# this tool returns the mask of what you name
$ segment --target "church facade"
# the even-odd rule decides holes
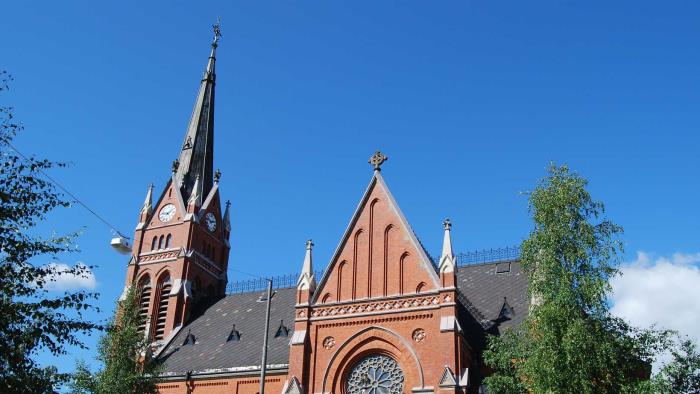
[[[431,258],[417,237],[382,176],[381,165],[387,158],[378,151],[370,160],[373,170],[367,187],[336,250],[322,274],[314,271],[313,242],[307,242],[305,253],[299,255],[301,271],[295,283],[274,283],[270,306],[265,386],[264,393],[382,393],[478,393],[488,369],[481,358],[487,336],[518,325],[528,313],[527,281],[515,256],[471,264],[461,264],[453,252],[449,219],[442,224],[444,239],[440,259]],[[214,170],[214,117],[217,35],[216,34],[178,160],[174,162],[168,182],[156,199],[150,187],[135,231],[133,252],[128,265],[125,292],[131,286],[139,286],[144,325],[140,328],[153,344],[153,354],[163,365],[160,393],[259,393],[267,301],[266,291],[254,287],[227,293],[230,226],[230,203],[222,204],[219,192],[220,173]]]

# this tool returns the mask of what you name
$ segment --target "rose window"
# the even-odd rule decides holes
[[[373,355],[360,360],[351,370],[348,376],[346,386],[348,394],[399,394],[403,393],[404,379],[403,373],[396,361],[389,357],[381,355]]]

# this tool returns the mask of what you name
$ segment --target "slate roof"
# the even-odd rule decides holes
[[[527,293],[527,276],[522,270],[519,261],[473,264],[457,267],[457,286],[462,294],[477,310],[482,317],[491,321],[499,321],[498,326],[499,330],[516,327],[523,321],[527,314],[529,306],[529,299]],[[510,320],[498,319],[504,303],[504,298],[512,309],[512,314]]]
[[[206,309],[204,313],[182,328],[174,338],[160,354],[159,358],[164,364],[163,375],[184,375],[187,371],[204,372],[235,372],[236,368],[251,367],[258,370],[261,363],[261,353],[266,302],[258,300],[265,295],[265,291],[252,292],[228,295]],[[268,343],[268,365],[288,364],[290,339],[293,332],[296,288],[276,289],[272,299]],[[290,331],[287,337],[274,337],[280,325],[281,319]],[[241,340],[226,342],[234,324]],[[194,345],[182,345],[189,330],[196,340]]]
[[[264,290],[228,295],[211,306],[186,326],[182,328],[159,355],[164,364],[163,376],[184,375],[188,370],[197,373],[240,372],[260,369],[265,309],[266,303],[258,300],[264,295]],[[475,264],[457,267],[457,286],[461,294],[461,301],[484,329],[495,327],[497,331],[510,327],[517,327],[526,316],[528,308],[527,285],[526,277],[518,261]],[[276,365],[284,369],[289,361],[289,342],[293,333],[296,288],[276,289],[272,301],[269,335],[268,365]],[[290,331],[288,336],[275,338],[281,319]],[[498,319],[504,304],[504,296],[510,308],[510,319]],[[240,341],[226,342],[234,324],[240,335]],[[194,345],[182,345],[189,331],[197,340]]]

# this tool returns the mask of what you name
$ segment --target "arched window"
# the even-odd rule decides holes
[[[152,240],[151,249],[152,250],[156,250],[157,246],[157,242],[158,238],[157,236],[154,236]]]
[[[146,274],[139,282],[137,289],[139,293],[139,313],[140,323],[138,327],[138,332],[143,333],[145,329],[147,322],[150,301],[151,295],[151,286],[150,277]]]
[[[172,287],[170,277],[168,273],[164,273],[158,283],[158,309],[156,319],[155,335],[154,340],[162,340],[164,336],[169,299],[169,295]]]
[[[159,238],[158,247],[158,249],[163,249],[164,243],[164,237],[162,234]]]
[[[167,234],[166,240],[165,243],[165,248],[167,249],[171,247],[172,236],[171,234]]]

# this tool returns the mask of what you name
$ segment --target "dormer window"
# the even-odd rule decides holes
[[[228,342],[236,342],[240,341],[240,333],[236,328],[235,324],[234,324],[231,331],[228,336],[227,341]]]
[[[513,309],[508,303],[506,297],[504,297],[504,299],[503,304],[498,317],[498,320],[511,320],[515,314]]]
[[[289,333],[290,330],[284,324],[283,320],[281,320],[280,325],[277,330],[274,337],[276,338],[281,337],[288,337]]]
[[[188,332],[183,342],[182,346],[190,345],[194,345],[196,343],[196,339],[194,335],[191,332],[191,330],[188,330]]]

